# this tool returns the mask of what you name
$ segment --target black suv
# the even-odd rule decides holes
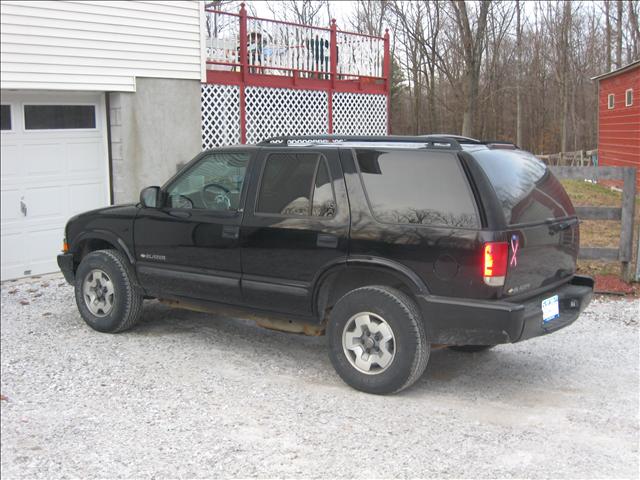
[[[314,335],[327,334],[331,362],[344,381],[357,389],[380,394],[400,391],[415,382],[425,370],[431,348],[444,346],[470,353],[552,332],[573,323],[592,298],[593,280],[575,275],[579,241],[578,219],[566,191],[545,165],[530,154],[507,144],[489,143],[458,137],[355,137],[330,135],[315,137],[278,137],[255,145],[215,149],[201,153],[163,186],[143,189],[139,204],[104,208],[76,216],[66,226],[65,251],[57,259],[67,281],[75,286],[76,302],[83,319],[100,332],[120,332],[133,326],[140,318],[143,299],[155,298],[177,307],[217,312],[221,308],[251,311],[265,327]]]

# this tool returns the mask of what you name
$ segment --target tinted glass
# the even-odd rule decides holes
[[[92,129],[96,127],[95,106],[91,105],[24,105],[25,129],[29,130],[40,129]]]
[[[490,180],[501,203],[507,223],[511,225],[544,221],[548,219],[561,218],[576,214],[567,194],[561,184],[542,162],[530,153],[517,150],[483,150],[472,153]]]
[[[475,227],[479,224],[472,196],[463,171],[457,158],[449,153],[417,151],[389,151],[357,150],[357,159],[374,216],[381,222],[400,224],[419,224],[468,228]]]
[[[301,154],[279,153],[270,155],[267,159],[262,178],[256,211],[262,213],[285,215],[308,216],[310,214],[312,187],[315,172],[320,158],[318,154]]]
[[[336,204],[333,190],[326,161],[324,159],[318,163],[318,167],[313,195],[312,208],[312,216],[325,217],[329,217],[335,215]]]
[[[0,109],[1,114],[0,129],[3,130],[12,130],[11,117],[11,105],[1,105],[1,111]]]
[[[173,208],[189,208],[206,209],[220,211],[237,211],[240,205],[241,194],[249,158],[249,154],[245,152],[222,152],[207,156],[201,160],[192,168],[183,173],[167,190],[168,200],[168,205]]]

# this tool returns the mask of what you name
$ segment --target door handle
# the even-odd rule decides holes
[[[239,228],[238,226],[230,225],[224,225],[222,231],[222,238],[235,240],[239,238]]]
[[[329,234],[318,234],[317,239],[317,246],[323,248],[337,248],[338,244],[338,239],[336,236]]]
[[[22,214],[26,217],[28,212],[26,203],[24,201],[24,197],[21,197],[20,202],[20,209]]]

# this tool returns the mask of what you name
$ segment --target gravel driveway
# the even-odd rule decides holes
[[[425,376],[412,388],[396,396],[380,397],[360,393],[345,386],[331,368],[323,339],[265,331],[246,321],[171,309],[157,303],[146,304],[143,323],[131,332],[116,335],[100,334],[87,328],[76,310],[71,289],[58,276],[22,284],[2,284],[1,352],[2,395],[1,436],[1,469],[2,479],[44,477],[367,477],[639,477],[639,301],[596,300],[576,324],[556,334],[478,354],[462,354],[445,350],[433,351]]]

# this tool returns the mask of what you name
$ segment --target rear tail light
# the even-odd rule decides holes
[[[490,242],[483,245],[483,278],[486,285],[493,286],[504,286],[507,269],[508,257],[508,242]]]

